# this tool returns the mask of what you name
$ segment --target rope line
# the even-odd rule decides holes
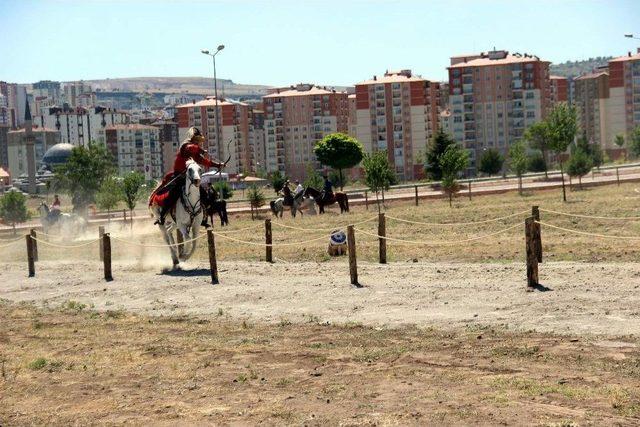
[[[5,244],[1,245],[0,248],[4,248],[10,246],[15,243],[19,241],[24,239],[24,236],[21,236],[15,239],[11,240]]]
[[[148,247],[163,248],[176,247],[180,244],[184,245],[198,240],[206,236],[206,233],[203,233],[198,236],[194,238],[180,242],[181,243],[176,242],[175,245],[161,244],[146,244],[125,240],[111,235],[111,239],[127,244],[140,247]]]
[[[545,212],[555,214],[572,217],[576,217],[593,219],[614,220],[618,220],[622,221],[629,220],[640,220],[640,216],[626,217],[612,217],[594,216],[579,214],[562,212],[539,208],[540,212]]]
[[[276,225],[281,227],[286,228],[292,229],[300,231],[307,231],[311,232],[316,231],[332,231],[336,229],[345,228],[348,226],[346,225],[338,225],[333,227],[319,228],[305,228],[297,227],[276,222],[272,222],[273,225]],[[375,216],[359,222],[354,224],[347,224],[350,225],[357,226],[374,220],[378,217]]]
[[[254,242],[246,241],[238,239],[228,236],[224,235],[220,235],[216,233],[213,234],[216,236],[236,242],[250,245],[259,246],[269,246],[273,247],[282,246],[292,246],[304,244],[313,242],[318,241],[324,239],[330,238],[330,235],[324,235],[316,238],[303,241],[283,243],[274,243],[270,244]]]
[[[594,233],[587,232],[571,229],[549,224],[538,221],[534,222],[543,226],[556,229],[567,232],[589,236],[594,237],[608,238],[612,239],[631,240],[635,240],[640,241],[640,236],[621,236],[609,235]]]
[[[511,226],[498,231],[493,233],[487,234],[466,239],[459,240],[455,241],[417,241],[394,238],[386,236],[381,236],[377,234],[368,232],[358,229],[357,231],[363,234],[387,240],[411,244],[422,245],[431,245],[435,246],[440,245],[452,245],[478,240],[484,239],[489,237],[497,235],[521,226],[521,224],[515,224]]]
[[[50,242],[46,240],[32,237],[32,239],[33,239],[38,242],[48,246],[60,248],[78,248],[88,246],[95,243],[100,241],[100,239],[95,239],[81,244],[73,245],[62,245]]]
[[[468,222],[446,223],[435,223],[427,222],[413,221],[386,215],[386,219],[387,218],[401,222],[413,224],[435,226],[453,226],[468,225],[483,224],[492,222],[496,222],[525,214],[529,212],[528,210],[515,213],[502,217],[479,221]]]

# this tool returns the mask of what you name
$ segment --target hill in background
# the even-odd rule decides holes
[[[586,60],[576,61],[567,61],[563,63],[550,65],[550,74],[566,77],[575,77],[593,72],[594,69],[607,64],[609,60],[613,58],[612,56],[602,57],[590,58]]]

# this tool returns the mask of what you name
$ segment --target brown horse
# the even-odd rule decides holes
[[[304,192],[304,197],[313,197],[315,201],[319,208],[319,212],[320,214],[324,213],[324,207],[330,205],[337,202],[340,207],[341,213],[349,212],[349,207],[347,194],[343,192],[334,192],[332,197],[327,200],[322,198],[321,192],[311,187],[307,187]]]

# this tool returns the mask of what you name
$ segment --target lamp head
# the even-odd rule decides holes
[[[633,38],[633,34],[625,34],[624,36],[627,38]]]
[[[200,51],[202,52],[201,53],[208,55],[209,53],[209,51],[204,49]]]
[[[224,45],[220,45],[217,47],[217,51],[220,51],[224,49],[225,47]]]

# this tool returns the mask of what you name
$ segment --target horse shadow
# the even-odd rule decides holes
[[[193,277],[210,276],[212,272],[208,269],[204,268],[184,269],[180,267],[170,268],[168,267],[163,269],[158,275],[164,275],[172,277]]]
[[[529,289],[532,291],[536,290],[534,291],[544,292],[553,291],[553,289],[543,285],[539,283]]]

